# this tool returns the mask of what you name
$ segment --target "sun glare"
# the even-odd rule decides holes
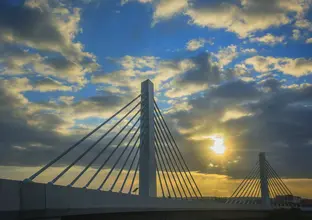
[[[223,137],[216,135],[212,135],[214,136],[209,136],[210,139],[214,141],[214,143],[210,148],[217,154],[221,155],[225,153],[226,148],[224,144],[224,140]]]

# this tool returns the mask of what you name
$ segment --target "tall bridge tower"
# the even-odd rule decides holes
[[[141,144],[139,162],[139,173],[140,171],[139,180],[139,195],[146,197],[156,197],[157,194],[156,189],[156,161],[155,157],[154,130],[154,89],[153,84],[149,79],[141,83],[141,121],[142,121],[140,129],[141,140]]]

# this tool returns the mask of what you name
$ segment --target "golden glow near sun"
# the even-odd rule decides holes
[[[226,148],[224,144],[224,138],[222,136],[218,135],[213,135],[208,137],[210,138],[210,139],[214,141],[214,143],[210,148],[217,154],[221,155],[225,153]]]

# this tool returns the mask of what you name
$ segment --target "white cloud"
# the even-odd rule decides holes
[[[67,80],[74,83],[84,84],[86,82],[84,76],[87,72],[91,72],[98,68],[96,61],[96,57],[92,54],[84,51],[84,47],[82,43],[76,40],[77,35],[83,31],[79,25],[81,16],[81,10],[66,4],[66,1],[46,0],[39,1],[33,0],[26,0],[24,6],[14,7],[7,4],[0,8],[0,39],[2,43],[0,50],[12,55],[8,56],[1,55],[0,62],[5,65],[4,69],[0,70],[2,74],[14,74],[37,73],[45,75],[50,75]],[[21,45],[24,50],[14,48],[12,45]],[[13,21],[17,19],[23,20],[23,23]],[[2,11],[10,11],[10,13],[4,13]],[[44,57],[43,53],[49,55]]]
[[[69,105],[72,104],[75,97],[73,96],[60,96],[59,95],[58,100],[65,104]]]
[[[290,23],[294,17],[301,18],[310,6],[311,0],[238,0],[236,5],[230,1],[225,0],[214,2],[207,1],[201,2],[195,2],[187,0],[132,0],[134,1],[144,3],[155,3],[153,25],[161,20],[166,20],[171,18],[177,14],[182,14],[190,17],[189,24],[194,24],[202,27],[217,28],[221,28],[237,34],[241,37],[246,37],[250,34],[260,30],[265,30],[271,27],[278,27],[282,25]],[[122,0],[123,4],[132,1],[130,0]],[[297,24],[303,26],[303,22]]]
[[[254,82],[255,80],[255,78],[247,76],[242,76],[244,77],[239,77],[239,79],[245,82]]]
[[[217,58],[219,63],[221,67],[223,67],[231,63],[234,59],[238,57],[238,53],[239,54],[237,50],[237,46],[235,45],[230,45],[230,46],[220,49],[217,53],[213,53],[213,55]]]
[[[299,0],[272,0],[268,1],[250,0],[241,0],[241,6],[221,1],[216,4],[206,4],[190,7],[185,13],[191,17],[191,23],[202,27],[219,28],[223,28],[228,31],[237,33],[241,37],[247,37],[249,34],[259,30],[264,30],[273,26],[278,26],[289,23],[291,20],[288,15],[291,11],[297,14],[301,14],[307,6],[306,3]]]
[[[285,85],[281,86],[284,88],[291,89],[301,90],[309,87],[312,87],[312,84],[308,83],[302,83],[300,84],[295,84]]]
[[[157,63],[157,61],[159,58],[151,56],[147,56],[137,57],[127,55],[119,59],[111,59],[114,60],[118,63],[124,68],[127,69],[141,69],[145,67],[150,68],[155,68]]]
[[[39,80],[33,83],[34,90],[36,90],[42,92],[60,91],[72,91],[72,87],[64,85],[61,83],[53,79],[49,78],[44,78],[46,79]]]
[[[311,31],[312,31],[312,24],[309,20],[305,19],[298,19],[297,21],[296,19],[295,26],[302,29],[307,29]]]
[[[156,57],[141,57],[125,56],[119,59],[113,59],[122,66],[122,69],[112,72],[99,75],[99,74],[91,76],[91,82],[95,84],[101,84],[111,85],[115,87],[121,87],[117,90],[124,89],[131,93],[138,94],[140,89],[138,85],[143,81],[147,79],[153,80],[156,90],[161,89],[162,83],[171,78],[177,76],[194,67],[194,64],[190,60],[186,59],[178,61],[166,60],[160,60]]]
[[[79,42],[74,42],[75,37],[83,30],[79,26],[81,11],[79,8],[66,8],[61,1],[50,1],[44,0],[40,1],[32,0],[27,0],[23,9],[19,11],[12,10],[12,17],[16,12],[16,16],[24,16],[24,28],[17,25],[2,24],[0,28],[1,32],[0,38],[5,41],[23,44],[29,47],[58,52],[72,59],[79,60],[83,59],[83,57],[92,57],[93,55],[83,51],[83,45]]]
[[[253,66],[254,69],[258,72],[266,72],[275,70],[290,75],[297,77],[307,75],[312,73],[312,61],[311,59],[299,58],[294,59],[285,57],[281,58],[272,57],[270,56],[266,57],[260,56],[255,56],[245,60],[245,64]]]
[[[62,83],[50,78],[46,78],[38,80],[34,82],[30,81],[28,78],[24,77],[12,77],[14,78],[6,79],[2,79],[2,85],[4,85],[9,89],[7,90],[16,92],[35,91],[45,92],[56,91],[70,91],[73,89],[69,86],[63,85]]]
[[[200,49],[198,48],[202,48],[205,44],[205,39],[201,38],[197,38],[199,39],[193,39],[187,42],[186,49],[190,51],[194,51]]]
[[[157,73],[157,69],[159,65],[158,57],[147,56],[137,57],[127,55],[119,59],[109,58],[114,61],[121,66],[121,69],[119,70],[103,74],[96,74],[91,77],[91,82],[95,84],[103,84],[110,85],[116,87],[120,87],[118,91],[122,92],[121,88],[130,93],[135,94],[139,93],[140,89],[138,85],[143,81],[149,78],[154,78]]]
[[[225,111],[223,117],[221,119],[222,123],[223,122],[230,120],[237,119],[247,116],[249,116],[252,115],[248,112],[246,112],[236,109],[230,109]]]
[[[171,89],[166,92],[165,95],[170,98],[177,98],[190,95],[198,92],[206,90],[208,88],[208,84],[198,85],[192,84],[190,84],[186,86],[173,85]]]
[[[154,19],[154,23],[156,23],[161,20],[164,20],[169,19],[178,13],[182,12],[182,11],[188,7],[188,0],[160,0],[156,5],[153,17]]]
[[[248,69],[244,63],[240,63],[242,64],[236,64],[234,68],[236,73],[236,75],[240,76],[242,75],[246,75],[248,73]]]
[[[121,0],[121,4],[122,6],[130,2],[134,2],[145,3],[151,3],[154,1],[152,0]]]
[[[8,92],[16,94],[17,93],[28,91],[34,90],[33,89],[33,87],[30,82],[28,78],[24,77],[18,78],[20,77],[14,77],[10,79],[1,79],[1,83],[0,86],[2,86],[6,88]]]
[[[241,51],[243,53],[257,53],[257,50],[253,48],[241,48],[240,52]]]
[[[98,68],[98,64],[97,64],[91,60],[85,60],[80,63],[73,62],[61,56],[57,56],[52,58],[42,56],[37,53],[32,53],[27,50],[22,50],[19,48],[11,46],[2,46],[0,49],[0,63],[3,67],[0,70],[0,74],[5,75],[37,74],[48,76],[52,76],[58,78],[67,80],[72,83],[77,83],[81,85],[86,82],[85,77],[86,72],[92,72]]]
[[[312,43],[312,38],[308,38],[307,40],[306,38],[306,43],[308,44]]]
[[[183,74],[179,75],[172,80],[170,85],[171,89],[166,92],[165,95],[172,98],[186,96],[202,91],[206,90],[208,87],[212,87],[216,85],[225,80],[232,79],[235,75],[235,70],[229,69],[223,70],[217,62],[213,62],[211,54],[207,53],[202,53],[190,58],[193,64],[192,68],[187,71]],[[224,59],[228,58],[224,58],[223,62],[228,62]]]
[[[250,38],[250,42],[258,42],[271,45],[274,45],[278,43],[283,43],[285,38],[284,36],[275,36],[271,34],[267,34],[261,37],[254,37]]]
[[[189,1],[190,0],[121,0],[121,5],[125,5],[127,3],[132,2],[136,2],[144,4],[148,3],[152,3],[154,7],[153,20],[153,25],[162,20],[167,20],[171,18],[177,14],[182,12],[187,9]]]
[[[292,31],[293,35],[292,33],[292,38],[295,40],[299,40],[301,32],[300,34],[300,30],[296,29],[295,29]]]

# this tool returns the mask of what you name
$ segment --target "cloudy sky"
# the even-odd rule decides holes
[[[295,194],[312,197],[312,159],[312,75],[312,0],[306,0],[150,0],[1,0],[0,5],[0,162],[0,178],[22,179],[30,175],[120,108],[139,94],[141,81],[151,79],[155,86],[156,98],[204,195],[226,196],[230,195],[240,179],[248,173],[261,151],[267,152],[267,158]],[[211,149],[215,137],[221,138],[226,148],[225,154],[218,155]],[[44,180],[70,162],[70,157],[44,176]]]

